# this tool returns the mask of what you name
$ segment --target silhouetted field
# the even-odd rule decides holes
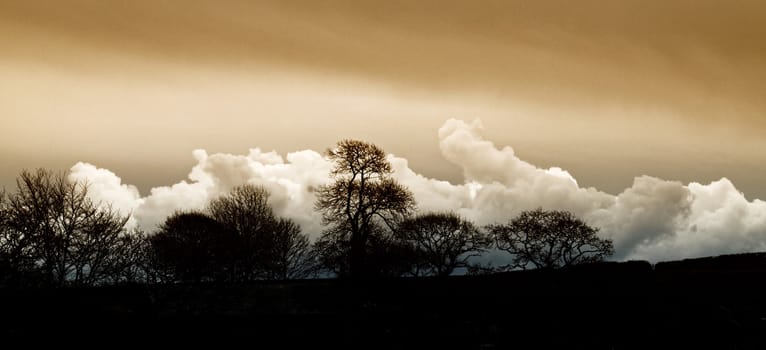
[[[2,340],[7,344],[55,341],[60,343],[122,345],[129,343],[207,344],[232,345],[242,342],[250,349],[301,345],[364,349],[431,348],[489,349],[524,348],[638,349],[677,348],[762,349],[766,347],[766,254],[746,254],[656,264],[654,268],[647,262],[599,263],[558,270],[540,270],[500,273],[494,275],[388,279],[353,283],[340,279],[324,279],[227,285],[217,284],[130,285],[106,287],[46,289],[2,289]]]

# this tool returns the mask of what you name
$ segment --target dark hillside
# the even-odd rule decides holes
[[[85,344],[99,337],[139,343],[158,341],[197,344],[213,342],[234,344],[243,341],[253,347],[260,345],[297,345],[368,349],[385,348],[458,348],[462,349],[529,348],[627,349],[682,348],[760,349],[766,346],[766,311],[763,254],[755,254],[656,264],[655,270],[647,262],[603,263],[579,266],[562,270],[513,272],[482,276],[463,276],[443,278],[403,278],[352,284],[342,280],[310,280],[229,285],[161,285],[2,291],[2,338],[8,341],[47,341],[55,339],[74,344]]]

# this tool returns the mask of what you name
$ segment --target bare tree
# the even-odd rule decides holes
[[[315,208],[323,214],[323,224],[330,226],[325,234],[337,234],[347,229],[349,237],[348,242],[350,258],[349,273],[352,278],[361,278],[365,273],[365,265],[367,246],[374,225],[378,224],[391,228],[395,227],[397,222],[414,210],[415,202],[411,192],[391,177],[392,170],[383,150],[373,144],[354,140],[341,140],[334,149],[327,150],[327,156],[334,164],[331,174],[333,180],[331,184],[321,187],[318,191]]]
[[[208,206],[211,217],[230,228],[245,236],[252,237],[257,237],[260,233],[271,231],[277,220],[268,201],[270,194],[267,189],[262,186],[251,185],[247,184],[233,188],[230,192],[211,201]]]
[[[208,206],[208,211],[213,218],[237,234],[242,250],[236,265],[236,272],[241,280],[251,280],[270,277],[269,269],[275,259],[273,255],[274,248],[274,230],[278,220],[275,216],[272,209],[268,203],[269,193],[263,186],[247,185],[234,187],[230,192],[211,201]]]
[[[316,264],[314,260],[308,236],[302,233],[300,227],[294,221],[287,219],[279,219],[274,228],[274,252],[270,255],[274,257],[271,270],[273,278],[285,280],[292,279],[306,278],[313,274]]]
[[[149,246],[148,234],[136,228],[121,235],[116,243],[116,250],[120,254],[114,254],[109,257],[109,265],[113,267],[112,273],[107,274],[110,283],[114,284],[123,283],[145,283],[150,282],[149,278],[150,273],[147,257]]]
[[[135,267],[142,281],[152,284],[172,283],[180,280],[176,275],[176,270],[173,266],[172,260],[165,254],[167,248],[160,246],[168,243],[158,242],[157,232],[143,235],[136,243],[137,247],[136,252],[138,265]]]
[[[57,174],[41,169],[33,173],[24,170],[17,180],[17,192],[10,195],[5,201],[3,207],[4,224],[3,235],[0,241],[4,253],[17,269],[36,269],[40,271],[45,283],[54,285],[73,284],[90,285],[104,282],[116,267],[111,264],[111,257],[119,253],[119,241],[128,218],[120,214],[107,205],[93,202],[88,196],[88,183],[67,180],[65,174]]]
[[[429,213],[416,216],[403,221],[396,231],[396,237],[412,246],[418,258],[416,275],[423,273],[427,275],[448,276],[457,268],[469,267],[469,259],[478,256],[488,248],[492,240],[471,222],[452,212],[447,213]]]
[[[313,251],[316,261],[318,269],[323,273],[343,277],[347,277],[349,274],[350,243],[348,237],[349,230],[341,227],[330,227],[322,233],[322,235],[313,243]]]
[[[244,185],[235,188],[227,194],[215,199],[209,204],[208,209],[212,217],[229,229],[237,233],[239,241],[243,251],[237,264],[237,270],[243,280],[251,280],[257,278],[279,279],[302,278],[309,274],[311,262],[309,237],[302,233],[299,226],[292,220],[277,218],[268,202],[270,194],[263,186]]]
[[[35,270],[34,261],[30,257],[28,240],[22,235],[10,227],[12,223],[5,190],[0,190],[0,286],[5,285],[17,285],[22,282],[21,278],[31,279],[30,276]]]
[[[559,268],[584,263],[601,261],[614,253],[612,241],[608,239],[603,239],[597,236],[598,229],[591,227],[569,212],[563,211],[545,211],[539,208],[531,211],[525,211],[505,225],[491,225],[487,227],[494,236],[498,248],[508,252],[513,255],[513,263],[508,267],[526,269],[531,265],[536,268]]]

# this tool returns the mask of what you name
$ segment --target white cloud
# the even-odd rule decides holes
[[[123,215],[131,215],[128,224],[131,228],[138,224],[136,217],[132,215],[136,209],[142,205],[144,201],[140,196],[138,189],[135,186],[123,184],[120,178],[112,172],[106,169],[98,168],[93,165],[81,162],[77,162],[70,170],[68,177],[69,181],[84,181],[88,186],[88,194],[91,199],[97,203],[106,204],[117,210]]]
[[[462,185],[425,177],[413,171],[405,158],[388,155],[397,179],[412,190],[421,211],[438,211],[453,210],[481,225],[496,222],[506,222],[522,211],[538,207],[571,211],[601,229],[600,235],[614,239],[617,259],[647,259],[651,261],[766,249],[766,202],[759,200],[749,201],[725,178],[707,185],[692,183],[688,185],[647,176],[638,176],[631,187],[616,195],[581,186],[566,170],[556,167],[547,169],[539,168],[517,157],[511,147],[499,148],[482,137],[482,124],[478,120],[471,123],[451,119],[439,129],[439,146],[444,157],[462,169],[465,179]],[[264,152],[256,148],[246,155],[216,154],[209,155],[203,150],[194,150],[193,155],[197,161],[186,180],[173,185],[153,188],[148,196],[140,197],[134,186],[126,185],[112,172],[84,163],[77,163],[70,171],[73,178],[90,180],[93,198],[114,203],[115,207],[131,213],[133,222],[146,229],[152,229],[174,210],[203,208],[209,200],[225,193],[235,186],[247,183],[263,185],[272,192],[271,202],[277,214],[295,219],[311,235],[316,237],[321,230],[320,217],[313,209],[315,188],[329,181],[330,162],[317,152],[309,150],[290,153],[284,158],[275,152]]]

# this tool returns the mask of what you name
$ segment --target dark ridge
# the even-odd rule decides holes
[[[336,279],[255,282],[236,284],[208,284],[127,285],[106,287],[31,289],[0,289],[0,307],[3,311],[0,335],[9,345],[21,340],[29,344],[54,340],[60,344],[98,344],[95,339],[119,339],[120,344],[210,344],[227,347],[244,342],[249,347],[322,347],[360,349],[448,348],[453,349],[639,349],[672,348],[763,349],[766,345],[766,287],[763,276],[763,254],[750,254],[658,264],[655,270],[645,261],[595,263],[557,270],[532,270],[473,276],[380,279],[361,282]],[[710,262],[725,261],[720,268]]]
[[[758,253],[749,253],[722,255],[718,256],[687,259],[676,261],[661,262],[656,264],[655,269],[659,272],[682,271],[721,271],[728,270],[762,272],[766,271],[766,253],[762,252]]]

